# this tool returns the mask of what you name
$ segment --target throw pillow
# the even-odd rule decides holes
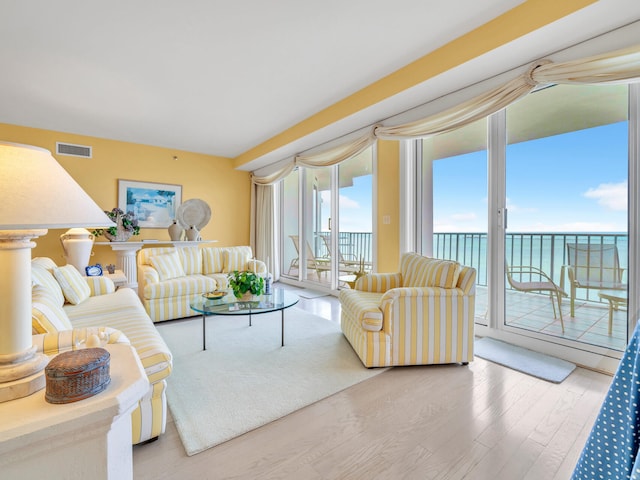
[[[185,247],[185,248],[178,249],[184,271],[186,275],[201,274],[203,261],[202,252],[200,248],[196,247]]]
[[[66,330],[71,330],[73,327],[66,313],[53,297],[47,288],[37,284],[33,286],[32,295],[32,332],[36,334],[51,333]]]
[[[203,273],[206,275],[214,274],[223,272],[224,263],[223,252],[226,251],[222,248],[214,247],[206,247],[202,249],[203,261]]]
[[[429,262],[426,271],[426,285],[432,287],[438,287],[450,289],[456,287],[458,281],[460,270],[460,264],[454,261],[442,260],[434,260]]]
[[[235,247],[224,250],[224,272],[229,273],[236,271],[244,271],[248,270],[247,265],[252,256],[250,247]]]
[[[178,252],[176,251],[170,253],[151,257],[151,264],[158,272],[161,281],[163,281],[186,276],[185,271],[182,265]]]
[[[68,302],[75,305],[79,304],[90,297],[91,292],[90,288],[85,279],[75,267],[74,265],[69,264],[62,267],[55,268],[53,271],[54,276],[61,288],[65,298]]]
[[[65,301],[64,295],[59,284],[51,272],[41,265],[36,263],[32,263],[31,270],[32,278],[32,282],[36,284],[44,287],[49,290],[50,295],[55,299],[58,306],[62,306]]]

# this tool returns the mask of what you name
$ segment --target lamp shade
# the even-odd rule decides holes
[[[15,230],[84,227],[107,227],[114,225],[103,211],[54,158],[48,150],[36,147],[0,141],[0,202],[2,206],[0,210],[0,230]]]

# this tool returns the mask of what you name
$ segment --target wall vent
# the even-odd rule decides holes
[[[56,142],[56,153],[60,155],[74,156],[79,157],[88,158],[92,158],[92,147],[58,142]]]

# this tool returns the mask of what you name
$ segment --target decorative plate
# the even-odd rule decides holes
[[[97,265],[90,265],[85,267],[86,276],[99,276],[103,275],[103,271],[101,265],[99,264],[95,264]]]
[[[207,299],[219,299],[225,296],[228,293],[225,291],[215,291],[213,292],[203,293],[203,297]]]
[[[187,231],[191,225],[195,226],[198,231],[201,231],[208,223],[211,217],[211,211],[209,205],[201,199],[191,199],[184,202],[177,208],[176,215],[176,219],[181,226]]]

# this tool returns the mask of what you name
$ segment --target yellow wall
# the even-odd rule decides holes
[[[398,141],[386,141],[378,140],[377,145],[377,238],[377,272],[393,272],[398,271],[399,259],[399,228],[400,206],[399,177],[399,166],[400,158]],[[390,224],[384,224],[384,217],[389,217]]]
[[[243,171],[235,170],[232,159],[170,149],[4,124],[0,124],[0,140],[37,146],[50,150],[57,160],[85,190],[102,209],[109,210],[117,206],[118,179],[122,179],[166,183],[182,185],[182,201],[198,197],[207,203],[212,209],[211,222],[202,230],[202,237],[207,240],[214,239],[219,241],[216,245],[249,245],[250,191],[250,173]],[[37,245],[31,256],[49,256],[59,264],[64,264],[59,237],[65,230],[49,230],[47,235],[36,240]],[[64,142],[94,147],[92,159],[55,155],[56,142]],[[94,255],[90,263],[115,263],[115,254],[107,247],[94,246]],[[131,240],[152,239],[169,240],[168,230],[143,228],[140,235]],[[106,241],[105,237],[98,237],[97,241]]]

